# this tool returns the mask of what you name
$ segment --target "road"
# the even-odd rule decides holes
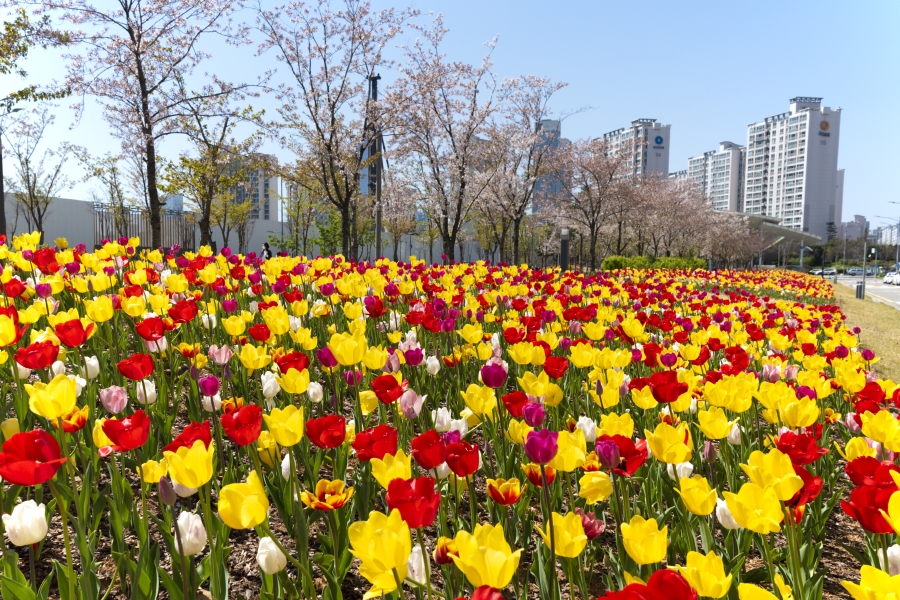
[[[900,286],[891,285],[882,283],[882,278],[866,277],[866,295],[876,301],[882,302],[900,310]],[[838,283],[854,289],[858,281],[862,281],[862,278],[858,276],[837,276]]]

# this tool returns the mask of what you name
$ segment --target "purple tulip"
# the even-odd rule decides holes
[[[443,438],[444,443],[448,445],[454,443],[458,443],[462,440],[462,436],[459,430],[454,429],[444,433]]]
[[[82,244],[77,244],[75,248],[75,251],[82,254],[87,252],[87,249],[85,244],[81,243]]]
[[[603,469],[613,469],[618,467],[621,461],[621,453],[617,444],[611,440],[598,440],[595,445],[595,451],[597,455],[598,461]]]
[[[838,345],[834,350],[835,356],[839,358],[846,358],[849,354],[849,349],[842,345]]]
[[[481,367],[481,379],[486,386],[493,389],[499,389],[505,384],[507,377],[507,373],[500,364],[491,363]]]
[[[677,356],[673,353],[666,353],[661,355],[660,355],[659,359],[663,366],[667,368],[672,368],[677,362]]]
[[[338,362],[329,348],[325,347],[316,352],[316,356],[319,361],[323,367],[328,368],[332,368],[337,366]]]
[[[424,354],[422,348],[414,348],[408,350],[403,354],[407,364],[414,367],[420,365],[424,359]]]
[[[220,387],[220,383],[218,378],[214,376],[206,376],[199,379],[198,383],[198,387],[202,395],[207,396],[215,396],[218,392]]]
[[[873,351],[869,349],[863,349],[860,353],[861,357],[866,361],[872,361],[875,357],[875,355]]]
[[[259,271],[254,271],[248,275],[248,279],[250,283],[255,285],[260,283],[262,278],[262,273]]]
[[[42,283],[35,286],[35,290],[37,294],[40,298],[45,299],[52,295],[52,286],[49,284]]]
[[[636,348],[631,350],[631,359],[633,363],[636,363],[641,362],[642,358],[643,360],[642,351]]]
[[[707,440],[702,451],[702,456],[704,461],[708,463],[715,463],[717,456],[717,452],[716,447],[711,441]]]
[[[550,462],[556,455],[558,451],[558,433],[547,429],[543,429],[529,432],[525,444],[525,453],[531,461],[542,465]]]
[[[799,386],[795,388],[795,395],[798,399],[802,399],[805,397],[811,400],[816,400],[816,392],[811,388],[807,386]]]
[[[354,387],[359,384],[362,379],[362,372],[357,370],[352,371],[343,371],[342,376],[344,380],[349,387]]]
[[[76,262],[71,262],[66,264],[66,271],[70,274],[77,274],[80,270],[80,263]]]
[[[326,283],[319,287],[319,292],[324,296],[329,297],[335,293],[335,287],[333,283]]]
[[[543,406],[543,405],[537,402],[532,402],[525,405],[523,409],[523,416],[526,424],[532,427],[541,427],[546,417],[546,411]]]
[[[285,292],[286,288],[286,284],[280,280],[276,280],[272,285],[272,289],[273,293],[277,294],[281,294]]]
[[[238,303],[236,299],[225,299],[222,303],[223,310],[227,313],[231,313],[236,311],[238,307]]]

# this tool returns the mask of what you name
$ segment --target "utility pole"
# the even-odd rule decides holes
[[[896,244],[897,246],[896,250],[895,265],[895,270],[900,272],[900,219],[898,219],[898,223],[897,228],[895,235]],[[896,204],[900,204],[900,202],[894,201],[889,201],[889,203]]]
[[[381,199],[382,153],[381,133],[379,129],[374,131],[373,138],[370,143],[368,155],[369,158],[377,154],[377,159],[369,168],[369,184],[370,194],[374,191],[375,201],[375,259],[381,258],[382,250],[382,210]],[[378,98],[378,82],[381,78],[379,74],[370,77],[370,100],[377,102]]]

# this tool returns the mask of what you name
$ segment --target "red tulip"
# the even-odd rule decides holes
[[[564,376],[569,366],[569,361],[564,357],[550,356],[545,359],[543,367],[544,372],[546,372],[549,377],[553,379],[559,379]]]
[[[150,317],[139,322],[136,326],[136,330],[140,337],[146,341],[151,342],[157,341],[163,337],[165,333],[165,329],[163,321],[160,317]]]
[[[796,507],[803,506],[814,500],[819,494],[824,486],[821,477],[814,476],[805,468],[794,464],[795,473],[803,480],[803,487],[789,500],[785,504],[790,507]]]
[[[620,462],[618,467],[614,469],[616,474],[623,477],[632,477],[647,459],[648,455],[646,440],[640,440],[637,444],[631,439],[621,435],[610,436],[606,435],[601,435],[598,441],[612,440],[618,446],[620,455]]]
[[[412,530],[432,525],[439,508],[441,497],[440,492],[435,490],[434,479],[430,477],[420,477],[411,480],[395,479],[390,482],[385,500],[390,511],[395,509],[399,510],[402,518]]]
[[[473,593],[471,600],[503,600],[503,594],[498,590],[487,585],[478,587]]]
[[[652,394],[655,400],[660,403],[671,403],[676,401],[683,394],[689,390],[689,386],[685,383],[679,382],[677,372],[673,371],[660,371],[653,373],[650,377],[650,385]]]
[[[79,347],[87,341],[95,327],[95,323],[89,323],[87,327],[84,326],[80,319],[73,319],[56,326],[55,332],[61,343],[70,348],[74,348]]]
[[[268,340],[271,336],[271,331],[269,327],[264,323],[251,326],[248,330],[249,335],[259,342],[264,342]]]
[[[866,486],[881,488],[894,488],[895,484],[890,474],[891,471],[900,472],[900,467],[889,461],[880,462],[875,457],[860,457],[848,462],[845,466],[845,472],[854,484],[859,487]]]
[[[887,511],[890,498],[899,489],[895,486],[888,487],[861,486],[850,491],[850,501],[842,501],[841,506],[846,514],[857,521],[864,529],[871,533],[886,534],[894,531],[891,525],[885,520],[880,511]]]
[[[411,442],[412,456],[421,467],[426,470],[432,470],[443,464],[447,460],[446,447],[442,435],[433,429],[416,436]]]
[[[110,419],[103,421],[102,430],[114,445],[102,448],[98,451],[101,456],[106,456],[112,451],[124,452],[141,447],[148,439],[150,427],[150,421],[142,408],[129,417],[120,420]]]
[[[24,348],[19,348],[16,353],[15,359],[18,364],[26,368],[34,370],[44,369],[50,366],[57,360],[59,353],[59,347],[50,341],[34,342]]]
[[[30,486],[42,484],[52,478],[60,467],[67,459],[61,455],[59,446],[52,436],[39,428],[33,431],[15,434],[3,444],[0,454],[0,476],[9,483],[22,486]]]
[[[521,391],[515,391],[502,396],[502,401],[507,411],[515,418],[522,418],[525,405],[529,402],[527,395]]]
[[[309,367],[310,361],[309,357],[305,353],[294,351],[275,358],[275,361],[282,373],[286,374],[290,368],[296,369],[300,373]]]
[[[243,447],[256,442],[260,435],[262,422],[262,408],[254,404],[248,404],[237,410],[232,411],[222,415],[221,420],[222,427],[227,437],[233,442],[239,446]]]
[[[637,583],[630,584],[618,592],[609,591],[600,600],[697,600],[698,596],[697,592],[691,588],[689,583],[677,571],[666,569],[659,569],[652,574],[645,585]]]
[[[130,357],[121,361],[117,364],[117,368],[122,375],[127,378],[134,381],[141,381],[154,372],[154,363],[151,355],[147,354],[135,353]]]
[[[446,461],[452,472],[458,477],[465,478],[477,471],[479,464],[479,452],[478,447],[464,440],[448,444],[446,447],[447,456]]]
[[[331,449],[336,448],[344,442],[346,435],[346,421],[342,416],[336,415],[326,415],[328,416],[309,420],[305,426],[306,433],[310,441],[319,448],[326,449]]]
[[[198,308],[196,302],[188,300],[183,300],[178,302],[169,308],[168,315],[174,323],[185,324],[193,320],[198,315]]]
[[[390,404],[398,400],[405,390],[404,386],[399,383],[393,375],[386,374],[377,377],[372,381],[371,386],[379,401],[386,404]]]
[[[199,440],[203,441],[206,448],[208,448],[212,440],[211,435],[210,421],[199,422],[191,422],[172,442],[163,448],[163,451],[175,452],[182,447],[191,448],[195,441]]]
[[[366,462],[374,458],[382,459],[389,454],[393,455],[397,453],[398,435],[398,430],[386,424],[383,424],[363,431],[357,434],[354,439],[351,446],[356,451],[358,460]]]
[[[818,446],[813,436],[806,434],[797,434],[791,431],[787,431],[774,440],[778,450],[790,457],[792,463],[796,465],[806,465],[814,462],[829,452],[829,450]]]

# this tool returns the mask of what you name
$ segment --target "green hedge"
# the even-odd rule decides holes
[[[708,266],[705,260],[697,258],[661,257],[654,260],[645,256],[629,257],[614,255],[603,260],[602,265],[603,270],[612,270],[628,268],[641,269],[651,268],[664,269],[704,269]]]

